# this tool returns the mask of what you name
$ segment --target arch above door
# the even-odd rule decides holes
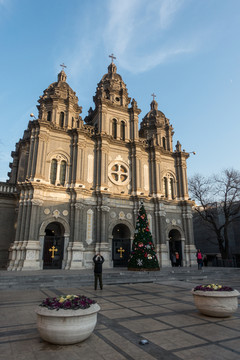
[[[65,230],[63,225],[60,222],[54,221],[48,224],[45,229],[44,243],[43,248],[43,269],[61,269],[62,267],[62,263],[64,252],[64,234]]]
[[[112,254],[113,266],[116,267],[127,267],[130,252],[131,242],[131,233],[129,227],[125,224],[121,223],[117,223],[114,227],[112,231]]]

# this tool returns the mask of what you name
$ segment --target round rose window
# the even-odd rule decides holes
[[[116,163],[113,165],[111,165],[110,169],[109,176],[112,182],[119,185],[123,185],[127,184],[129,175],[128,167],[122,164]]]

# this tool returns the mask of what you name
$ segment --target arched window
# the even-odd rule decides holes
[[[48,111],[47,116],[47,121],[51,122],[51,111]]]
[[[117,121],[118,120],[114,119],[112,121],[112,135],[114,139],[117,139]]]
[[[63,129],[64,125],[64,112],[61,112],[60,115],[60,127],[62,127]]]
[[[74,127],[74,118],[72,116],[72,127]]]
[[[61,161],[60,170],[60,183],[63,187],[65,183],[66,173],[66,161],[62,160],[64,161]]]
[[[54,185],[55,185],[57,172],[57,161],[56,159],[52,159],[51,166],[50,179],[50,183]]]
[[[166,140],[164,136],[162,139],[163,148],[166,150]]]
[[[125,141],[125,122],[123,121],[121,121],[120,134],[120,136],[121,140]]]
[[[168,184],[167,177],[164,177],[164,192],[166,199],[168,196]]]

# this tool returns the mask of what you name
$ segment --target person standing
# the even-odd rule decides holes
[[[196,255],[197,257],[198,269],[201,270],[203,265],[203,261],[202,256],[200,249],[199,248]]]
[[[95,290],[97,290],[97,284],[99,280],[100,289],[102,290],[103,289],[102,276],[102,265],[104,261],[103,255],[102,257],[100,253],[98,253],[93,257],[94,267],[95,285]]]
[[[171,258],[172,263],[172,267],[176,267],[176,257],[175,253],[172,253]]]
[[[203,262],[205,267],[209,266],[208,265],[208,259],[206,253],[203,257]]]
[[[180,257],[178,252],[175,252],[176,262],[176,266],[179,267],[180,267],[181,263],[180,265]]]

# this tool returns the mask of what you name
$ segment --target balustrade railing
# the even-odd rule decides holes
[[[7,193],[12,194],[17,192],[17,189],[15,185],[14,184],[10,184],[5,182],[0,182],[0,193]]]

